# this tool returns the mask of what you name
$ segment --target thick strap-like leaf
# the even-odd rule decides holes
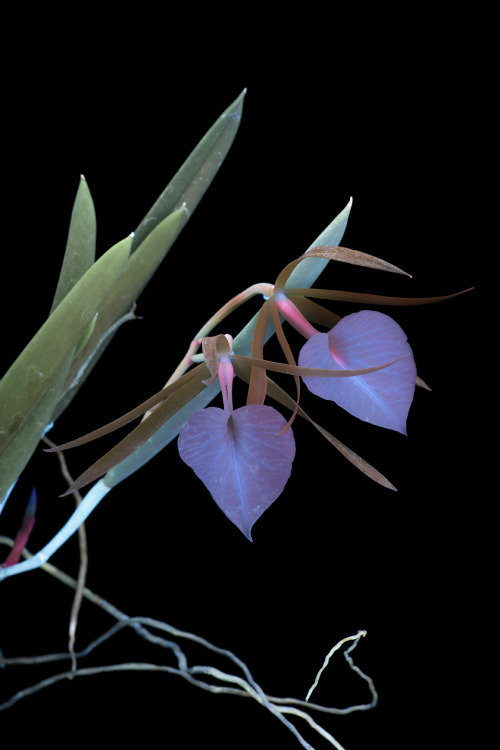
[[[191,215],[215,176],[232,144],[240,123],[245,90],[221,115],[202,139],[175,175],[135,231],[132,253],[134,253],[146,236],[168,215],[184,205],[187,211],[186,219]]]
[[[116,330],[117,322],[122,320],[156,270],[211,183],[231,146],[239,126],[245,91],[223,112],[189,156],[136,229],[132,241],[131,256],[119,284],[113,290],[100,313],[91,337],[76,357],[68,376],[68,382],[65,387],[66,394],[61,401],[53,418],[59,416],[76,394],[107,346]]]
[[[297,265],[292,272],[285,287],[302,287],[311,288],[319,276],[329,263],[329,260],[310,256],[312,257]],[[338,246],[342,239],[345,231],[352,207],[352,197],[346,206],[335,218],[321,233],[307,250],[308,255],[317,247],[322,246]]]
[[[0,504],[12,485],[20,475],[37,446],[50,420],[55,405],[60,397],[69,366],[70,357],[58,373],[53,377],[36,406],[32,409],[20,428],[16,432],[13,438],[4,449],[0,455]]]
[[[95,262],[96,238],[96,219],[94,206],[88,186],[82,174],[73,208],[64,258],[51,310],[52,312],[66,295]]]
[[[129,257],[122,273],[104,301],[89,339],[76,356],[70,370],[65,388],[66,392],[57,409],[54,418],[60,415],[81,387],[104,351],[114,332],[113,326],[127,313],[168,252],[178,234],[179,227],[184,213],[183,209],[179,209],[161,222],[147,237],[134,254]]]
[[[130,250],[130,237],[110,249],[90,268],[59,304],[0,381],[0,452],[11,441],[72,353],[109,290],[123,269]]]

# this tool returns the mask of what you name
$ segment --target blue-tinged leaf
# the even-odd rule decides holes
[[[0,381],[0,450],[2,451],[15,436],[71,355],[109,290],[123,269],[130,250],[130,237],[108,250],[84,275],[59,304]],[[3,469],[2,460],[0,455],[0,469]]]

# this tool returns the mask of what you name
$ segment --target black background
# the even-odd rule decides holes
[[[196,45],[185,36],[188,19],[170,27],[163,45],[148,42],[156,19],[141,15],[136,21],[143,42],[136,48],[125,34],[98,39],[93,33],[42,42],[22,48],[25,61],[9,78],[4,108],[6,162],[2,282],[4,343],[0,370],[5,370],[48,315],[80,172],[86,176],[96,206],[99,253],[131,232],[213,121],[247,87],[243,118],[233,146],[217,177],[138,304],[140,320],[123,326],[77,398],[52,431],[52,440],[68,440],[118,416],[161,388],[201,324],[228,299],[256,280],[273,282],[282,267],[304,251],[353,196],[353,209],[342,244],[379,256],[410,272],[411,278],[330,263],[320,283],[333,288],[401,296],[438,296],[475,286],[475,290],[441,305],[390,310],[409,336],[420,375],[433,390],[417,392],[408,418],[408,437],[364,424],[303,392],[302,405],[328,430],[384,473],[399,491],[384,490],[356,471],[307,424],[295,422],[297,450],[292,476],[283,494],[255,525],[252,545],[226,519],[171,446],[109,494],[88,521],[89,587],[128,614],[158,618],[236,652],[268,694],[303,698],[331,646],[362,628],[369,632],[354,653],[356,663],[373,678],[380,697],[376,710],[339,717],[314,716],[348,749],[447,746],[480,692],[474,665],[486,625],[484,570],[488,560],[483,528],[489,509],[481,462],[479,344],[484,255],[479,235],[485,198],[481,169],[488,146],[480,124],[488,116],[478,84],[484,59],[431,32],[411,43],[404,35],[387,45],[366,47],[353,37],[340,48],[326,38],[305,46],[257,36],[242,49],[235,24],[230,43]],[[48,739],[65,722],[64,737],[90,741],[104,733],[119,743],[133,736],[177,748],[300,747],[295,737],[252,701],[204,693],[174,676],[135,673],[83,678],[57,684],[0,714],[2,732],[21,732],[26,743]],[[7,657],[65,651],[71,593],[42,570],[4,581],[0,593],[0,646]],[[1,533],[14,535],[31,487],[36,484],[40,505],[29,548],[40,549],[71,512],[72,498],[58,499],[65,487],[54,456],[36,453],[4,511]],[[338,654],[317,689],[317,702],[342,707],[371,698]],[[80,663],[82,667],[124,661],[167,661],[168,655],[124,633]],[[2,698],[52,673],[54,666],[0,669]],[[85,602],[79,620],[77,646],[83,647],[113,622]],[[112,441],[68,453],[69,468],[76,475],[110,446]],[[73,538],[51,561],[74,576],[77,570],[77,546]],[[253,302],[226,327],[234,334],[258,307]],[[316,749],[329,746],[301,723],[297,724]],[[213,663],[211,655],[189,648],[194,663]],[[339,315],[358,310],[356,305],[336,305]]]

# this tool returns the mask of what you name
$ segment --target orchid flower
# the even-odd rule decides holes
[[[343,369],[359,367],[374,361],[379,357],[386,360],[402,357],[389,368],[370,374],[342,380],[319,378],[303,378],[305,384],[312,393],[334,402],[359,419],[406,434],[406,420],[415,390],[416,372],[412,351],[400,326],[388,316],[378,312],[365,310],[347,316],[327,333],[318,333],[310,337],[299,353],[299,364],[316,367],[327,367]]]
[[[254,523],[282,492],[290,476],[295,452],[295,441],[291,430],[283,431],[286,426],[286,420],[277,410],[270,406],[258,404],[248,404],[234,410],[232,396],[234,369],[228,350],[216,353],[216,371],[205,384],[209,385],[217,376],[220,382],[224,408],[207,407],[194,413],[181,429],[178,440],[178,448],[181,459],[192,468],[208,489],[217,504],[231,521],[252,541],[251,530]],[[217,341],[221,342],[228,341],[224,337],[218,337]]]
[[[299,376],[330,378],[344,378],[375,371],[390,366],[391,362],[372,367],[349,370],[338,370],[301,367],[233,354],[227,346],[232,337],[219,335],[203,339],[204,363],[186,373],[142,404],[113,422],[76,440],[45,450],[49,452],[72,448],[94,440],[125,425],[144,414],[149,415],[130,434],[82,474],[64,494],[69,494],[101,476],[143,444],[163,423],[179,410],[203,388],[212,385],[217,378],[220,382],[224,408],[208,407],[196,411],[185,423],[179,434],[178,446],[181,459],[192,468],[208,489],[217,504],[250,541],[252,525],[281,493],[290,475],[295,449],[293,434],[283,416],[274,408],[251,400],[250,388],[246,406],[233,409],[232,386],[235,369],[243,380],[249,380],[247,373],[250,368],[270,370]],[[289,402],[273,388],[273,397],[290,407]],[[291,401],[294,413],[299,406]]]
[[[413,397],[416,380],[416,369],[411,348],[401,327],[387,315],[378,312],[365,310],[346,316],[326,333],[322,333],[314,328],[293,304],[282,294],[276,305],[287,320],[308,339],[299,354],[299,365],[327,369],[353,369],[369,365],[381,359],[385,361],[397,360],[390,368],[346,379],[318,378],[304,377],[303,381],[312,393],[325,399],[333,401],[352,415],[372,424],[392,429],[406,434],[406,420]]]
[[[324,429],[312,421],[299,405],[301,377],[311,392],[333,401],[360,419],[404,433],[406,420],[416,383],[426,386],[418,377],[411,349],[401,328],[386,314],[365,310],[341,318],[307,298],[317,297],[391,305],[416,305],[439,301],[453,296],[426,298],[392,298],[343,292],[288,287],[287,283],[298,263],[314,257],[337,260],[402,273],[400,269],[372,256],[342,247],[320,247],[310,251],[283,269],[275,284],[257,284],[228,302],[204,327],[194,339],[183,361],[163,390],[117,420],[74,441],[58,446],[59,450],[81,445],[145,415],[139,425],[116,446],[80,476],[66,494],[98,478],[129,456],[202,390],[218,380],[222,391],[223,407],[206,407],[193,413],[180,430],[178,447],[181,458],[203,482],[217,504],[250,541],[253,524],[282,492],[290,476],[295,452],[295,442],[290,427],[297,414],[307,419],[349,460],[371,478],[388,488],[395,489],[388,480]],[[263,294],[265,299],[255,325],[251,357],[233,354],[231,336],[206,335],[234,309],[254,294]],[[271,319],[287,363],[264,360],[263,349]],[[296,362],[283,330],[279,314],[307,338]],[[267,370],[294,375],[298,399],[293,399],[267,377]],[[232,384],[235,373],[248,383],[247,404],[233,409]],[[289,422],[274,408],[263,403],[269,396],[292,410]],[[323,334],[310,321],[328,326],[329,331]],[[201,343],[203,352],[201,356],[195,353]],[[199,360],[198,366],[190,369]]]

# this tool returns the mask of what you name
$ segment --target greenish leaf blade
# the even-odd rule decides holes
[[[66,408],[76,394],[109,343],[121,320],[126,319],[128,312],[199,202],[221,165],[231,146],[238,129],[243,107],[244,91],[224,112],[208,131],[165,189],[138,227],[133,237],[131,256],[119,285],[113,291],[100,313],[90,338],[78,353],[70,370],[61,400],[53,416],[57,418]],[[162,253],[161,242],[166,244]],[[164,238],[170,231],[172,236]],[[160,250],[160,258],[156,251]]]
[[[63,395],[54,414],[54,419],[60,415],[72,400],[105,350],[119,326],[119,321],[127,318],[127,314],[138,297],[165,257],[176,238],[184,216],[184,209],[180,208],[162,221],[143,241],[134,253],[128,258],[122,273],[113,286],[101,307],[90,337],[75,357],[69,372]]]
[[[98,312],[96,313],[90,322],[77,345],[75,351],[75,357],[90,339],[95,328],[96,322],[97,322]]]
[[[93,336],[94,340],[101,337],[108,328],[127,311],[138,298],[149,281],[156,271],[170,249],[176,238],[185,215],[185,210],[181,207],[164,219],[155,228],[141,243],[127,261],[122,273],[116,283],[112,288],[100,313]]]
[[[70,356],[60,369],[51,380],[37,404],[30,412],[18,430],[0,455],[0,500],[5,497],[9,489],[18,478],[28,462],[37,446],[47,426],[50,422],[52,412],[59,398],[70,365],[71,358]]]
[[[310,288],[315,282],[330,261],[320,258],[312,257],[302,261],[292,272],[285,287],[294,287]],[[306,252],[312,251],[319,243],[338,245],[342,238],[346,228],[352,204],[352,199],[310,246]],[[235,339],[233,349],[234,353],[250,356],[252,345],[252,339],[258,316],[258,312],[242,330]],[[274,333],[274,326],[271,322],[266,335],[266,342]]]
[[[96,219],[93,201],[86,181],[82,174],[73,207],[65,253],[61,270],[51,310],[52,312],[83,275],[87,272],[95,261],[96,241]]]
[[[298,287],[309,288],[313,285],[321,273],[329,263],[329,260],[312,257],[301,262],[292,272],[286,284],[286,288]],[[346,228],[352,206],[352,197],[346,206],[324,230],[306,252],[311,252],[315,247],[328,245],[337,246],[340,244]]]
[[[111,248],[92,266],[68,293],[31,340],[4,376],[0,382],[0,452],[4,449],[27,418],[76,346],[109,290],[121,272],[129,254],[131,239],[127,238]]]
[[[184,163],[136,229],[132,249],[133,254],[145,238],[165,217],[182,206],[187,210],[185,221],[190,217],[219,169],[232,144],[240,123],[245,90],[222,114],[211,127]]]

